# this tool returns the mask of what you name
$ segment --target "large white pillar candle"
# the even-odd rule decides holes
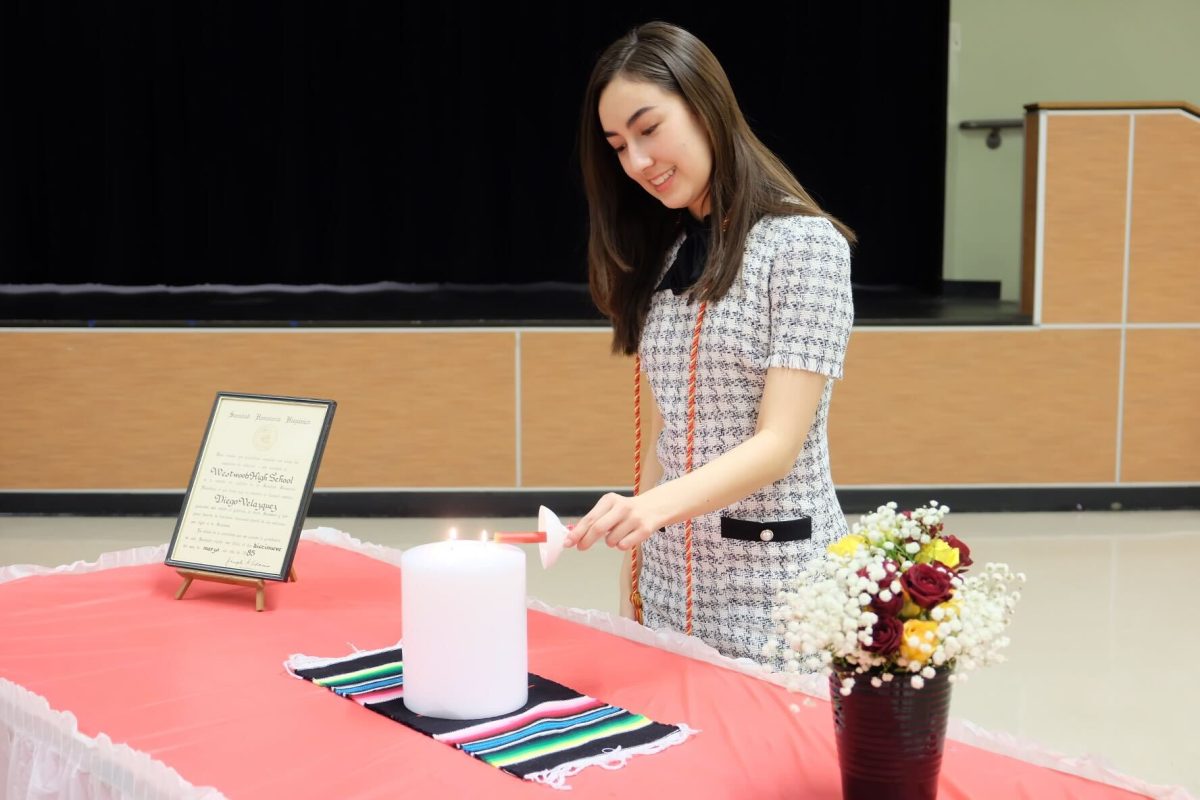
[[[426,716],[453,719],[478,719],[508,714],[527,703],[528,685],[524,553],[514,546],[473,540],[450,540],[413,547],[403,553],[401,562],[404,702],[411,711]]]

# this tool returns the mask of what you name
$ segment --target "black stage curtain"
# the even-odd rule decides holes
[[[721,60],[755,129],[827,208],[859,231],[853,278],[861,286],[899,285],[936,293],[941,278],[949,0],[903,4],[856,0],[737,5],[694,3],[528,3],[396,2],[371,5],[231,2],[72,3],[6,0],[0,16],[0,284],[365,284],[375,282],[518,286],[547,282],[584,283],[585,213],[574,149],[579,103],[592,61],[607,43],[639,21],[667,18],[703,38]]]

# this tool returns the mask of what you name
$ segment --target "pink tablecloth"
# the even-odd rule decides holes
[[[330,656],[391,645],[400,638],[400,572],[395,566],[341,548],[305,541],[296,555],[299,583],[269,585],[266,613],[254,613],[250,590],[196,582],[183,601],[172,600],[180,578],[160,563],[77,574],[40,575],[0,584],[0,675],[46,698],[52,708],[74,712],[84,735],[104,734],[169,765],[194,786],[213,786],[230,798],[554,797],[554,790],[517,779],[287,674],[281,664],[291,653]],[[766,681],[630,641],[542,613],[529,612],[530,670],[587,694],[667,722],[684,722],[702,733],[660,754],[637,757],[617,772],[591,768],[570,780],[575,798],[838,798],[840,791],[829,704],[804,699]],[[945,800],[992,798],[1130,798],[1130,792],[947,741],[940,795]],[[479,653],[480,669],[486,669],[487,653]]]

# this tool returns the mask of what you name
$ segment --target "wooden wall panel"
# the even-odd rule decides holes
[[[1117,322],[1121,321],[1130,118],[1126,115],[1055,115],[1046,120],[1047,136],[1043,272],[1042,321],[1048,323]]]
[[[522,411],[522,483],[526,486],[630,486],[632,482],[632,446],[633,359],[610,354],[611,331],[521,333]]]
[[[177,489],[186,484],[214,392],[223,390],[333,397],[340,404],[319,484],[323,487],[502,487],[515,485],[516,432],[513,333],[287,333],[109,332],[0,332],[0,373],[6,377],[7,412],[0,416],[0,489]],[[852,337],[846,379],[836,386],[830,427],[834,476],[839,485],[1108,482],[1114,480],[1119,330],[912,331],[857,329]],[[608,354],[609,332],[522,332],[522,483],[526,486],[627,486],[631,469],[631,360]],[[1200,481],[1200,385],[1200,330],[1129,330],[1122,477],[1130,481]]]
[[[839,485],[934,485],[1012,483],[1110,482],[1114,479],[1120,331],[1047,331],[903,332],[856,329],[851,338],[845,379],[834,389],[830,423],[830,446],[834,481]]]
[[[1126,481],[1161,482],[1200,482],[1200,330],[1135,329],[1127,332],[1121,480]]]
[[[1129,322],[1171,322],[1200,321],[1200,119],[1180,114],[1165,115],[1140,115],[1136,118],[1132,224],[1130,252]]]
[[[0,332],[0,373],[7,379],[7,407],[0,417],[0,489],[175,488],[186,487],[215,393],[219,390],[322,397],[339,401],[318,487],[513,486],[515,479],[515,366],[513,333],[307,332],[163,332],[86,330],[78,332]]]

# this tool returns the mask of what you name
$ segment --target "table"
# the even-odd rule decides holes
[[[86,764],[56,764],[63,774],[45,781],[81,781],[68,772],[110,771],[107,781],[121,782],[140,770],[157,771],[145,796],[219,796],[209,786],[228,798],[340,798],[427,797],[550,798],[554,790],[512,777],[287,673],[282,664],[293,653],[328,657],[389,646],[400,639],[400,576],[397,551],[354,543],[340,547],[305,536],[295,556],[299,582],[268,586],[266,613],[254,613],[251,593],[241,587],[195,583],[181,602],[172,598],[181,581],[156,552],[133,559],[153,562],[93,571],[43,574],[0,583],[0,678],[21,686],[22,711],[0,698],[0,789],[4,789],[4,728],[28,727],[28,718],[69,710],[79,722],[76,748],[99,736],[101,753]],[[702,733],[657,755],[635,757],[621,770],[588,769],[570,780],[574,798],[839,798],[840,787],[829,703],[791,693],[770,681],[620,637],[548,613],[529,611],[529,669],[587,694],[669,723],[685,722]],[[1130,798],[1131,792],[948,740],[939,795],[945,800],[989,798]],[[107,739],[133,748],[115,755]],[[29,711],[43,697],[50,708]]]

